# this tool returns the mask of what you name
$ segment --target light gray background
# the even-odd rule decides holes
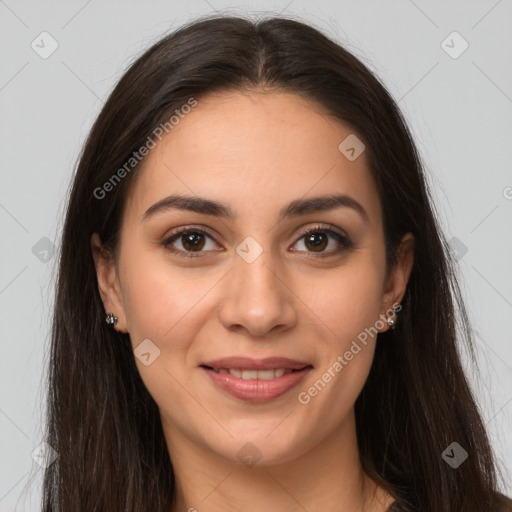
[[[508,483],[512,480],[512,228],[512,175],[510,146],[512,142],[512,4],[511,0],[437,1],[416,0],[372,1],[296,0],[289,2],[229,2],[221,0],[167,1],[32,1],[0,0],[0,29],[2,64],[0,69],[1,147],[0,223],[1,231],[0,289],[1,335],[0,374],[0,512],[18,510],[39,510],[41,468],[30,457],[42,440],[43,382],[47,354],[52,285],[57,257],[44,260],[44,236],[58,245],[65,195],[79,151],[90,127],[109,92],[133,58],[164,34],[191,18],[217,10],[237,14],[268,11],[301,17],[333,36],[364,60],[384,81],[406,115],[419,145],[448,238],[456,237],[467,251],[459,260],[464,289],[476,333],[481,378],[477,380],[475,370],[469,370],[495,448],[503,464]],[[467,50],[454,60],[440,45],[455,30],[470,44]],[[45,30],[58,42],[58,49],[45,60],[30,47]],[[461,42],[451,36],[446,43],[454,53],[462,48]],[[504,490],[512,495],[512,484]]]

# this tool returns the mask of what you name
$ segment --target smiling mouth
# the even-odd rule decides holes
[[[270,380],[283,377],[283,376],[312,367],[311,365],[303,366],[305,367],[300,369],[280,368],[276,368],[261,370],[250,370],[231,368],[214,368],[203,364],[202,367],[220,374],[229,374],[235,377],[245,380]]]

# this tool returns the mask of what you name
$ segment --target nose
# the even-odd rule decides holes
[[[229,273],[226,279],[224,298],[220,312],[220,319],[225,328],[231,330],[245,331],[255,337],[261,337],[271,332],[279,332],[291,328],[296,324],[297,318],[293,291],[282,270],[272,262],[268,253],[264,251],[255,261],[249,263],[240,258],[236,258],[233,269]]]

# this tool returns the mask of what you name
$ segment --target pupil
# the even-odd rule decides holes
[[[201,250],[204,245],[204,240],[199,240],[202,236],[202,234],[194,233],[190,233],[186,235],[184,235],[185,240],[183,243],[184,247],[189,250],[197,249]],[[203,242],[202,244],[199,242]]]
[[[311,243],[315,250],[319,249],[324,249],[326,245],[326,238],[324,235],[316,233],[312,233],[314,234],[310,234],[306,242],[306,244],[307,244]],[[320,238],[321,240],[317,239]]]

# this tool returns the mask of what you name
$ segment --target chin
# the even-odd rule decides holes
[[[215,446],[211,445],[212,450],[222,457],[238,464],[244,465],[249,468],[257,467],[272,466],[288,463],[305,453],[310,447],[306,445],[305,440],[301,439],[293,440],[283,431],[273,437],[266,428],[265,432],[258,435],[239,435],[229,440],[227,445],[221,446]]]

